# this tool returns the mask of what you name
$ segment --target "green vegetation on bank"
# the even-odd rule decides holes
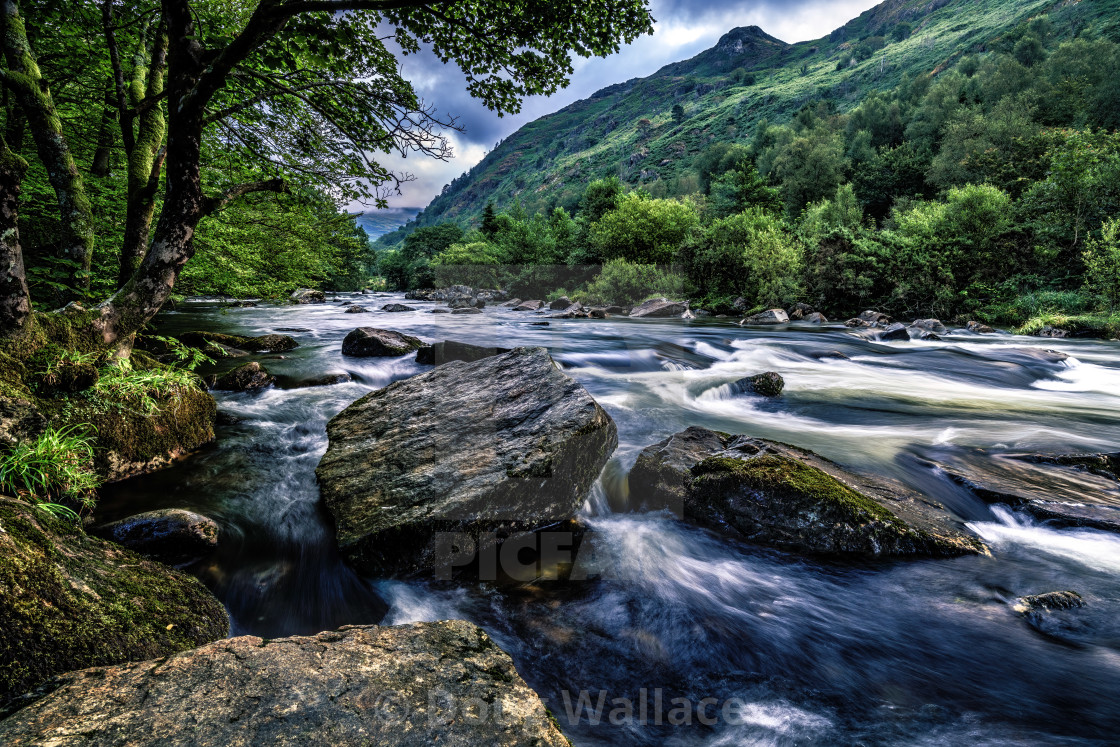
[[[594,302],[631,303],[652,295],[688,296],[718,314],[806,302],[837,319],[874,306],[897,316],[973,319],[1035,332],[1047,325],[1113,337],[1120,294],[1120,137],[1114,130],[1120,122],[1120,45],[1090,21],[1073,28],[1065,5],[1051,14],[1027,15],[1014,27],[995,30],[981,52],[966,48],[935,75],[902,76],[892,88],[872,92],[842,111],[837,100],[817,91],[782,125],[761,118],[751,130],[712,136],[690,162],[685,189],[666,190],[655,183],[628,184],[622,173],[591,181],[576,198],[555,206],[522,192],[504,211],[487,201],[474,228],[445,223],[414,227],[381,242],[380,269],[391,287],[409,288],[437,284],[501,285],[522,298],[562,294]]]

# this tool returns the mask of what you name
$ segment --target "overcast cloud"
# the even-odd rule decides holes
[[[404,74],[427,104],[434,105],[439,113],[455,116],[465,131],[449,133],[456,157],[447,163],[413,154],[409,158],[383,157],[380,161],[395,171],[412,173],[417,179],[403,186],[401,195],[389,198],[391,207],[425,207],[449,181],[478,163],[495,144],[528,122],[555,111],[606,86],[632,78],[649,76],[666,64],[685,59],[713,46],[723,34],[735,27],[756,25],[771,35],[790,43],[820,38],[877,3],[870,0],[650,0],[656,31],[608,58],[576,59],[571,84],[550,97],[538,96],[526,100],[520,113],[499,118],[467,94],[463,75],[453,64],[445,65],[428,53],[401,58]],[[354,211],[369,209],[359,205],[352,205]]]

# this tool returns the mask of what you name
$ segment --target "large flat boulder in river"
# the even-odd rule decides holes
[[[52,676],[76,669],[160,657],[227,636],[229,621],[221,603],[196,579],[130,552],[117,545],[91,537],[19,501],[0,496],[0,620],[0,705],[40,685]],[[0,733],[0,744],[15,744]]]
[[[423,570],[436,566],[436,532],[462,532],[490,543],[565,521],[575,514],[617,443],[617,429],[609,416],[578,383],[560,371],[544,348],[519,348],[472,363],[452,362],[374,392],[353,403],[328,424],[329,447],[317,470],[323,499],[336,522],[338,543],[345,557],[361,570]]]
[[[394,331],[369,327],[360,327],[347,334],[343,341],[342,348],[343,355],[359,357],[391,357],[400,356],[416,350],[424,345],[423,341],[415,337]]]
[[[445,621],[394,627],[348,627],[315,635],[271,640],[248,636],[224,640],[165,659],[71,672],[52,683],[56,689],[0,722],[0,743],[7,745],[306,745],[416,747],[431,745],[568,746],[538,697],[521,678],[510,659],[481,629],[466,621]]]
[[[811,554],[871,556],[950,556],[988,552],[982,542],[948,514],[942,506],[893,482],[853,473],[809,451],[784,444],[692,427],[642,451],[629,477],[631,497],[649,507],[675,509],[685,520],[729,533],[746,541]]]

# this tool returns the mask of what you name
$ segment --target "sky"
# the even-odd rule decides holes
[[[687,59],[715,45],[721,36],[735,27],[757,25],[770,35],[790,43],[821,38],[879,2],[875,0],[649,0],[655,27],[654,35],[642,37],[609,58],[576,58],[570,85],[549,96],[536,96],[525,100],[520,113],[498,117],[466,92],[464,76],[453,63],[445,65],[429,53],[401,57],[403,75],[427,104],[435,106],[439,114],[456,116],[464,131],[448,133],[456,157],[446,163],[413,153],[406,158],[383,155],[376,160],[398,173],[409,172],[416,179],[401,186],[402,194],[389,197],[390,208],[424,207],[442,190],[443,186],[479,162],[496,143],[529,122],[556,111],[604,87],[636,77],[647,77],[668,63]],[[354,203],[352,212],[372,209]]]

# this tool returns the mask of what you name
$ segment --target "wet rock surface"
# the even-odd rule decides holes
[[[218,546],[219,524],[206,516],[180,509],[164,509],[135,515],[94,528],[90,533],[100,538],[114,542],[142,555],[170,565],[182,565],[200,559],[213,551]]]
[[[629,311],[629,316],[635,318],[662,318],[679,317],[688,311],[688,303],[684,301],[674,301],[664,298],[648,300]]]
[[[436,533],[461,531],[475,537],[494,532],[494,542],[567,520],[575,514],[617,443],[616,425],[579,384],[558,369],[544,348],[520,348],[472,363],[454,361],[362,397],[328,423],[329,447],[317,470],[323,500],[336,522],[338,544],[344,556],[360,570],[418,571],[437,564]]]
[[[480,346],[449,340],[418,348],[416,362],[427,365],[442,365],[449,362],[456,361],[472,362],[497,355],[510,352],[510,348]]]
[[[985,545],[937,503],[890,481],[853,473],[809,451],[779,443],[692,427],[642,451],[629,477],[632,500],[649,508],[669,508],[690,522],[729,533],[746,541],[812,554],[888,557],[952,556],[987,552]]]
[[[258,362],[254,361],[238,367],[224,374],[207,376],[206,382],[210,389],[214,390],[243,392],[264,389],[274,384],[276,379]]]
[[[223,640],[164,659],[77,671],[54,680],[50,692],[0,723],[0,743],[7,745],[301,745],[426,747],[433,744],[562,747],[568,745],[535,693],[524,683],[509,657],[481,629],[466,621],[446,621],[393,627],[347,627],[316,635],[269,640],[248,636]]]
[[[423,341],[415,337],[394,331],[369,327],[361,327],[352,331],[344,338],[342,346],[342,354],[347,356],[364,357],[393,357],[407,354],[414,351],[424,345]]]

